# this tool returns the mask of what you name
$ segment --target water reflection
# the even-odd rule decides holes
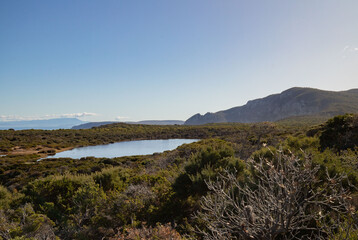
[[[183,144],[190,143],[198,141],[197,139],[168,139],[166,140],[149,140],[129,141],[113,143],[111,144],[101,145],[82,147],[58,153],[52,156],[47,157],[50,158],[72,158],[77,159],[90,156],[97,157],[104,157],[109,158],[127,156],[152,154],[158,152],[163,152],[168,150],[172,150]]]

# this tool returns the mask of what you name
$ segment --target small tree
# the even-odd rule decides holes
[[[220,176],[217,182],[210,181],[206,183],[211,193],[202,199],[201,205],[202,209],[196,216],[204,222],[206,229],[200,231],[206,239],[312,239],[351,239],[352,229],[357,229],[357,219],[356,212],[350,201],[349,192],[342,187],[343,176],[330,176],[325,168],[326,179],[321,181],[318,177],[322,167],[313,165],[311,159],[307,157],[301,160],[293,155],[287,155],[279,154],[272,162],[261,158],[258,162],[249,159],[252,174],[244,184],[240,183],[233,172]]]

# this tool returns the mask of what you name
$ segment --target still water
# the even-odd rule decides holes
[[[109,158],[127,156],[152,154],[158,152],[163,152],[168,150],[172,150],[183,144],[195,142],[200,140],[194,139],[168,139],[166,140],[149,140],[129,141],[113,143],[111,144],[101,145],[82,147],[58,153],[52,156],[47,157],[50,158],[71,158],[78,159],[83,157],[87,157],[91,156],[96,157],[104,157]]]

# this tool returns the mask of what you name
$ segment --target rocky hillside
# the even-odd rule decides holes
[[[206,113],[205,115],[197,114],[188,119],[185,123],[187,125],[196,125],[209,123],[232,122],[240,122],[245,123],[269,121],[275,121],[290,117],[299,116],[321,116],[330,117],[341,114],[348,113],[358,113],[358,89],[353,89],[346,91],[335,92],[309,88],[303,88],[295,87],[278,94],[274,94],[263,98],[250,101],[245,105],[213,113]]]

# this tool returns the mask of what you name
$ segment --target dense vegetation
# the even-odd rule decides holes
[[[287,133],[292,133],[295,129],[269,123],[253,124],[221,124],[197,126],[181,126],[177,125],[171,126],[140,125],[117,123],[89,129],[73,130],[68,129],[54,130],[8,130],[0,131],[0,152],[10,152],[16,149],[36,149],[40,154],[43,148],[47,148],[60,149],[70,147],[74,147],[103,144],[127,140],[150,139],[189,138],[193,139],[216,138],[236,138],[240,143],[242,139],[255,138],[256,135],[269,138],[270,133],[274,137]]]
[[[16,131],[0,131],[1,143],[1,151],[10,153],[16,148],[53,149],[107,143],[117,141],[137,139],[179,138],[198,138],[205,139],[198,142],[181,146],[175,150],[153,155],[115,158],[111,159],[90,157],[77,160],[67,158],[36,161],[39,157],[38,153],[23,155],[16,154],[0,157],[0,239],[92,239],[180,239],[187,238],[202,239],[215,239],[211,227],[218,226],[207,220],[215,218],[205,213],[205,207],[211,206],[204,200],[210,198],[219,199],[210,183],[223,182],[226,176],[233,176],[239,185],[245,185],[255,189],[260,178],[255,163],[265,160],[268,164],[263,167],[276,166],[278,159],[296,159],[298,164],[290,165],[307,169],[314,182],[310,187],[313,192],[328,188],[323,185],[327,181],[326,168],[330,176],[343,173],[347,175],[342,181],[350,208],[350,215],[344,214],[338,227],[335,225],[331,235],[322,235],[325,224],[337,220],[338,214],[325,215],[318,220],[308,219],[303,223],[311,229],[321,229],[309,232],[312,238],[319,235],[325,238],[340,239],[357,239],[357,232],[354,228],[348,233],[341,230],[354,225],[356,209],[358,205],[358,199],[355,187],[358,187],[358,143],[357,139],[358,127],[358,117],[354,115],[338,116],[319,126],[300,125],[290,126],[270,123],[252,124],[225,124],[198,126],[155,126],[116,124],[85,130],[66,130],[44,131],[38,130]],[[316,207],[308,208],[304,212],[322,214]],[[309,159],[312,164],[300,165],[300,160]],[[276,235],[270,239],[285,239],[288,235]],[[295,232],[299,236],[305,236],[308,232]],[[331,190],[325,196],[334,196]],[[229,192],[238,192],[233,187]],[[235,239],[235,235],[231,235],[230,239]],[[289,231],[284,234],[293,234]]]

